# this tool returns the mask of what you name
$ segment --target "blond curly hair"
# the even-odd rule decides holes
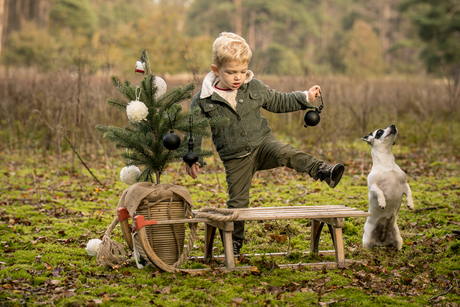
[[[249,63],[252,56],[252,53],[249,46],[246,42],[245,39],[238,35],[230,32],[222,32],[216,39],[213,44],[213,49],[212,53],[213,59],[213,64],[220,68],[224,64],[229,62],[244,63]]]

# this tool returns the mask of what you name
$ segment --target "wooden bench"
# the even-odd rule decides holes
[[[302,266],[317,266],[321,267],[326,266],[330,268],[346,265],[347,261],[345,257],[343,241],[342,229],[344,225],[344,219],[348,217],[366,217],[372,214],[342,205],[325,205],[323,206],[294,206],[272,207],[260,207],[241,209],[236,209],[239,213],[235,221],[289,220],[298,219],[311,219],[311,240],[310,253],[317,254],[335,254],[336,262],[304,263],[279,265],[278,268],[296,268]],[[161,225],[185,223],[205,223],[205,248],[203,257],[188,257],[191,259],[221,259],[225,260],[225,271],[252,269],[252,267],[236,267],[233,251],[232,236],[232,232],[234,228],[234,222],[220,222],[204,218],[197,217],[190,219],[156,220],[147,221],[141,214],[134,217],[135,222],[133,227],[129,226],[127,219],[130,217],[125,208],[118,208],[118,214],[124,237],[131,249],[134,247],[130,233],[133,231],[138,231],[141,239],[148,246],[147,235],[144,226],[149,225]],[[319,250],[319,245],[321,234],[324,224],[328,225],[334,248],[334,250],[322,251]],[[224,255],[213,257],[213,246],[216,229],[222,230],[224,247]],[[285,253],[270,253],[264,255],[277,256],[288,255]],[[190,273],[203,270],[200,269],[196,270],[184,270]],[[194,213],[199,213],[199,210],[195,210]],[[223,215],[216,214],[214,215],[224,217]]]
[[[366,217],[372,215],[368,212],[362,211],[342,205],[326,205],[322,206],[297,206],[275,207],[261,207],[242,209],[238,209],[239,215],[235,221],[279,220],[307,219],[311,219],[311,240],[310,252],[317,255],[320,253],[326,254],[335,253],[336,263],[327,262],[323,263],[301,263],[295,264],[279,265],[280,268],[293,268],[301,266],[324,266],[333,267],[342,266],[346,264],[343,241],[342,228],[344,225],[344,219],[348,217]],[[235,268],[235,261],[233,253],[232,236],[232,232],[234,228],[233,222],[226,222],[206,221],[205,232],[205,243],[204,258],[209,260],[212,256],[213,245],[216,228],[221,229],[223,234],[224,252],[225,266],[229,269]],[[319,245],[321,232],[325,223],[328,225],[334,247],[334,251],[319,251]],[[281,256],[287,253],[277,253],[270,256]],[[196,214],[200,211],[194,211]]]

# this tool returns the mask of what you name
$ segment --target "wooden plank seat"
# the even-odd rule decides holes
[[[348,217],[366,217],[371,215],[371,213],[342,205],[325,205],[321,206],[294,206],[272,207],[260,207],[240,209],[236,209],[239,214],[235,221],[289,220],[298,219],[311,219],[311,226],[310,253],[319,254],[335,254],[336,262],[304,263],[279,265],[280,268],[295,268],[301,266],[325,266],[330,267],[344,266],[347,262],[345,258],[342,230],[344,223],[344,219]],[[245,269],[235,267],[235,259],[233,254],[232,233],[234,226],[233,221],[227,222],[221,222],[199,217],[190,219],[186,219],[147,221],[142,215],[137,215],[134,219],[136,224],[133,230],[142,232],[145,225],[177,224],[178,223],[194,223],[205,222],[205,248],[203,257],[188,257],[191,259],[201,258],[208,259],[212,258],[213,245],[216,229],[222,230],[224,250],[224,256],[213,257],[216,259],[224,259],[226,270]],[[333,244],[334,250],[324,251],[319,251],[319,244],[322,230],[325,224],[328,225],[329,230]],[[129,231],[127,221],[123,222],[127,217],[125,218],[120,218],[124,234]],[[271,253],[265,255],[276,256],[282,256],[287,253]],[[129,247],[132,247],[132,242],[127,239]],[[223,217],[225,216],[215,212],[215,216],[219,216]],[[192,211],[198,215],[199,210]]]
[[[322,206],[297,206],[275,207],[260,207],[241,209],[237,209],[239,215],[235,221],[276,220],[311,219],[311,239],[310,252],[316,254],[335,254],[336,263],[317,263],[313,264],[307,263],[280,265],[281,268],[289,268],[301,266],[322,266],[326,265],[330,267],[342,266],[346,264],[343,241],[342,228],[346,217],[368,217],[371,213],[362,211],[342,205],[326,205]],[[224,248],[224,257],[213,257],[216,258],[223,258],[227,268],[235,268],[232,240],[233,222],[223,222],[207,221],[205,228],[205,245],[204,258],[209,260],[212,256],[213,244],[216,228],[222,229]],[[328,225],[334,247],[334,251],[319,251],[319,245],[321,232],[325,223]],[[264,255],[277,256],[283,256],[287,253],[272,253]]]

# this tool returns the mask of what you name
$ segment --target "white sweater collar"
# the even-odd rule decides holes
[[[200,97],[202,99],[209,97],[213,94],[214,90],[214,85],[219,77],[214,74],[212,70],[211,72],[208,73],[203,81]],[[246,79],[244,83],[246,84],[252,80],[254,76],[253,72],[249,70],[247,70],[246,75]]]

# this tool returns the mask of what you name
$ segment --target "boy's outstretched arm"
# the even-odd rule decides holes
[[[311,103],[322,94],[320,94],[321,89],[319,85],[314,85],[307,91],[295,91],[290,93],[278,92],[272,89],[268,89],[266,86],[266,90],[262,94],[264,98],[262,107],[270,112],[279,113],[285,113],[309,109],[314,109],[319,108]]]
[[[186,168],[186,172],[194,179],[196,179],[198,175],[199,169],[199,165],[196,163],[191,166],[190,166],[186,163],[185,162]]]

